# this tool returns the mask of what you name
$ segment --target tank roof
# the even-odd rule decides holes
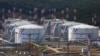
[[[38,29],[43,28],[45,27],[34,24],[31,24],[29,25],[23,25],[16,28],[20,29],[18,28],[30,29]]]
[[[28,21],[23,20],[21,21],[15,22],[9,25],[13,26],[15,25],[18,26],[23,25],[32,24],[32,23]]]
[[[80,28],[89,29],[94,28],[98,28],[98,27],[90,25],[85,24],[82,24],[73,26],[69,27],[71,28]]]
[[[84,23],[82,23],[72,21],[68,21],[64,23],[63,22],[62,26],[72,26],[82,24]]]

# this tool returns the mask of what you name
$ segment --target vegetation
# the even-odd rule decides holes
[[[49,9],[52,8],[57,8],[58,13],[61,9],[64,9],[69,8],[70,9],[70,13],[68,14],[70,14],[70,18],[72,21],[73,15],[73,9],[76,8],[77,10],[77,21],[91,24],[91,19],[93,15],[93,13],[96,13],[97,15],[97,19],[96,17],[97,22],[97,26],[98,24],[100,27],[100,21],[99,17],[100,19],[99,13],[100,15],[100,9],[99,4],[100,6],[100,0],[0,0],[0,8],[6,8],[6,11],[8,9],[12,9],[14,7],[19,8],[17,10],[20,8],[22,8],[26,14],[29,10],[33,10],[35,6],[36,7],[40,9],[43,8]]]

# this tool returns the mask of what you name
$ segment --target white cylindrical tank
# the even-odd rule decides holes
[[[68,40],[70,41],[74,41],[83,40],[81,41],[86,40],[87,40],[89,36],[91,40],[95,40],[98,36],[98,27],[93,26],[84,24],[80,24],[80,25],[73,26],[68,28]]]
[[[12,36],[10,35],[13,34],[11,35],[15,34],[13,32],[15,27],[22,26],[20,25],[24,25],[33,24],[31,22],[23,20],[19,20],[21,21],[14,22],[8,25],[6,25],[6,29],[7,39],[11,38],[9,37],[14,37]]]
[[[66,21],[65,23],[61,24],[62,25],[58,27],[61,29],[58,30],[63,30],[64,32],[63,37],[61,37],[65,40],[69,39],[68,38],[68,28],[72,26],[83,24],[83,23],[76,22],[72,21]],[[61,33],[61,32],[62,31],[58,32]]]
[[[37,25],[33,24],[29,25],[26,25],[20,26],[16,28],[15,29],[15,43],[25,43],[29,42],[29,38],[31,38],[31,42],[40,41],[44,39],[44,27],[42,26]]]

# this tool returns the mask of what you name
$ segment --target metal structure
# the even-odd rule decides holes
[[[6,38],[10,40],[10,38],[14,37],[11,35],[16,34],[14,32],[14,28],[18,27],[19,26],[25,25],[32,24],[31,22],[24,20],[19,20],[21,21],[14,22],[5,26],[7,27],[4,29],[6,29],[6,33],[8,37]]]
[[[59,37],[59,33],[58,32],[59,32],[59,27],[63,22],[62,20],[59,19],[53,19],[53,20],[44,20],[44,26],[46,26],[47,25],[46,35],[52,35],[53,37],[55,36],[55,37]],[[52,33],[54,34],[52,35]],[[53,35],[55,35],[53,36]],[[48,25],[47,25],[48,24]],[[53,32],[52,32],[53,31]]]
[[[50,24],[51,26],[51,20],[44,20],[44,27],[47,28],[46,33],[46,35],[50,35],[51,33],[51,29],[50,31],[51,27]]]

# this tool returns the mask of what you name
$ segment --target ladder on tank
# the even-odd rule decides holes
[[[55,23],[52,29],[51,27],[51,30],[53,30],[53,35],[54,35],[55,30],[57,26],[57,23]],[[55,36],[53,36],[53,37],[54,37]]]
[[[14,31],[14,28],[9,32],[11,32],[9,41],[12,42],[10,41],[14,39],[13,33]],[[15,34],[15,33],[14,32],[14,34]]]
[[[62,30],[62,26],[61,29],[60,34],[63,34],[63,36],[60,35],[60,38],[61,36],[63,40],[64,38],[64,34],[66,30],[66,26],[64,26]]]

